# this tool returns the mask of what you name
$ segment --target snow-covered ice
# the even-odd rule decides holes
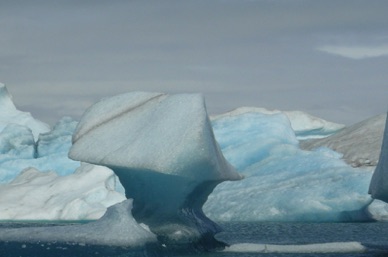
[[[206,109],[203,97],[198,94],[185,94],[169,95],[157,93],[133,92],[105,99],[90,107],[82,117],[73,136],[73,143],[69,155],[72,159],[106,166],[112,169],[119,178],[125,190],[126,196],[134,199],[133,215],[138,222],[143,222],[166,243],[199,243],[200,247],[211,248],[219,244],[212,236],[219,231],[218,226],[207,218],[202,211],[203,204],[216,185],[226,180],[237,180],[242,178],[225,159],[215,139],[209,118]]]

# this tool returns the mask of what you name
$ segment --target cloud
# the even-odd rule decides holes
[[[201,92],[206,96],[209,113],[220,113],[243,105],[282,109],[316,110],[315,105],[325,106],[328,101],[331,108],[336,108],[345,101],[356,110],[369,110],[372,115],[378,110],[386,110],[385,88],[388,75],[385,70],[388,58],[379,58],[371,62],[350,62],[345,58],[329,58],[315,48],[327,53],[344,55],[348,50],[333,50],[333,46],[386,46],[384,51],[379,50],[377,56],[388,52],[388,20],[386,16],[388,0],[361,1],[347,0],[308,1],[304,0],[288,1],[259,0],[251,1],[225,0],[169,1],[75,1],[37,0],[32,3],[25,1],[2,1],[0,11],[0,80],[8,86],[18,107],[31,112],[42,120],[53,122],[64,114],[79,117],[88,105],[104,97],[129,91],[152,91],[172,93],[183,92]],[[376,55],[369,49],[356,49],[364,58]],[[374,94],[370,101],[365,101],[364,87]],[[361,58],[354,54],[346,54],[350,58]],[[361,107],[356,104],[360,101],[366,105]]]
[[[320,51],[340,56],[357,60],[369,58],[379,57],[384,56],[388,56],[388,44],[384,45],[376,46],[330,46],[330,45],[317,48]]]

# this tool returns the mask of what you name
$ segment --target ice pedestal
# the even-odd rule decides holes
[[[219,231],[218,226],[203,214],[202,207],[208,196],[219,183],[226,180],[237,180],[242,178],[225,159],[215,139],[207,113],[203,97],[197,94],[168,95],[157,93],[134,92],[117,96],[100,101],[87,110],[81,119],[73,136],[73,145],[68,156],[73,159],[109,167],[116,173],[125,189],[126,197],[134,199],[133,216],[139,222],[147,224],[154,233],[158,235],[159,240],[166,245],[193,245],[199,248],[210,248],[217,247],[218,242],[212,236]]]

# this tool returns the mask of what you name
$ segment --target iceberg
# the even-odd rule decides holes
[[[12,97],[9,93],[5,85],[0,82],[0,132],[9,124],[16,124],[24,126],[31,130],[35,140],[38,140],[39,134],[44,133],[50,131],[50,126],[42,122],[33,118],[30,113],[24,112],[17,109],[12,101]]]
[[[301,142],[301,149],[312,150],[321,147],[328,147],[335,151],[343,154],[343,159],[349,164],[354,167],[376,166],[379,158],[383,138],[384,126],[386,118],[386,114],[376,116],[347,127],[335,134],[326,138],[314,140],[308,140]]]
[[[0,250],[4,253],[15,251],[18,255],[23,249],[28,253],[41,250],[43,252],[59,250],[62,254],[68,251],[73,254],[73,250],[80,246],[85,253],[87,247],[102,246],[101,250],[108,248],[118,248],[123,251],[130,249],[142,249],[148,244],[157,242],[156,236],[145,226],[137,223],[130,214],[132,207],[132,200],[126,200],[109,208],[102,218],[96,221],[85,224],[61,226],[28,227],[0,229]],[[15,243],[19,243],[17,248],[14,247]]]
[[[40,134],[39,138],[36,142],[30,129],[26,126],[12,123],[8,123],[0,133],[0,184],[8,183],[14,179],[25,169],[31,167],[43,172],[53,171],[62,176],[72,174],[80,165],[80,163],[72,160],[67,157],[71,143],[72,135],[77,124],[73,119],[66,117],[58,121],[51,131]]]
[[[301,254],[324,253],[362,253],[367,251],[368,249],[359,242],[335,242],[331,243],[310,244],[300,245],[283,245],[265,244],[243,243],[238,244],[234,244],[226,248],[223,252],[238,253],[297,253]]]
[[[39,158],[56,154],[66,155],[68,152],[72,144],[71,139],[78,122],[70,117],[64,117],[59,120],[49,132],[44,133],[40,135],[37,142],[36,157]]]
[[[105,167],[88,164],[82,164],[73,174],[66,176],[60,176],[54,172],[41,172],[33,168],[26,168],[21,174],[8,184],[0,185],[0,220],[94,220],[100,218],[105,212],[108,207],[126,199],[123,195],[115,191],[115,175],[111,170]]]
[[[10,160],[19,159],[30,159],[34,158],[36,153],[34,148],[36,148],[34,138],[31,132],[27,127],[16,124],[8,124],[0,133],[0,163]]]
[[[324,120],[301,111],[291,111],[269,110],[265,108],[251,107],[240,107],[232,111],[218,115],[211,116],[211,119],[214,120],[221,119],[229,116],[239,116],[245,114],[256,115],[265,114],[269,115],[276,114],[283,114],[287,117],[294,132],[298,140],[303,140],[317,138],[323,138],[336,133],[341,130],[345,127],[343,124],[339,124]]]
[[[242,178],[225,159],[215,139],[209,118],[207,114],[203,97],[198,94],[188,94],[170,95],[158,93],[132,92],[101,100],[86,111],[82,117],[73,136],[73,143],[68,156],[75,160],[106,166],[113,170],[118,177],[125,190],[126,197],[133,199],[133,216],[138,222],[147,224],[165,245],[190,245],[196,248],[213,248],[223,245],[212,237],[220,228],[205,216],[202,210],[203,205],[216,185],[227,180],[238,180]]]
[[[388,207],[382,202],[375,200],[369,205],[371,198],[368,194],[369,183],[380,152],[385,116],[380,116],[365,121],[354,127],[343,128],[320,119],[301,112],[291,112],[271,111],[261,108],[244,107],[225,114],[211,117],[211,124],[218,145],[225,159],[234,166],[245,179],[233,183],[225,182],[216,187],[209,197],[203,209],[206,215],[217,221],[346,221],[379,219],[386,219]],[[80,162],[71,160],[67,156],[72,143],[72,136],[78,123],[70,118],[63,118],[48,132],[41,134],[36,143],[29,127],[8,120],[0,134],[0,188],[4,188],[1,194],[4,206],[11,206],[7,201],[15,202],[14,197],[5,198],[8,190],[18,190],[9,184],[30,167],[41,172],[28,171],[38,177],[54,178],[53,172],[61,176],[48,183],[54,188],[62,183],[60,178],[69,176],[68,186],[74,178],[76,185],[82,177],[70,175],[80,166]],[[144,109],[134,108],[131,118],[140,120],[138,129],[118,122],[116,118],[112,120],[118,125],[113,132],[121,137],[112,138],[114,145],[127,149],[126,143],[133,139],[130,149],[133,153],[118,149],[103,160],[120,159],[126,165],[150,163],[147,169],[156,169],[160,167],[167,170],[174,166],[173,159],[178,164],[185,163],[184,150],[178,162],[176,149],[187,147],[187,156],[193,156],[192,149],[201,148],[190,143],[168,143],[160,140],[155,131],[159,130],[163,135],[183,127],[182,122],[189,119],[186,111],[179,120],[155,111],[153,114],[145,111],[150,103],[144,102]],[[39,190],[32,190],[35,179],[31,176],[23,185],[31,184],[29,195],[36,207],[47,210],[46,219],[98,218],[103,212],[102,205],[96,213],[94,208],[79,209],[79,217],[75,213],[78,207],[60,215],[48,209],[68,205],[69,202],[83,203],[84,193],[80,193],[79,200],[67,196],[71,190],[60,186],[65,191],[56,193],[58,205],[45,205],[46,198],[38,194]],[[104,100],[94,115],[88,115],[88,122],[83,122],[82,129],[88,131],[100,127],[99,121],[112,118],[112,113],[119,117],[127,115],[125,111],[129,103],[142,103],[141,97],[131,100],[127,94],[113,101]],[[343,156],[365,156],[370,155],[362,161],[366,165],[355,168],[345,164]],[[29,219],[40,219],[42,215],[38,210],[35,218],[33,213],[34,207],[26,206],[26,211],[22,211],[22,206],[17,207],[20,213],[8,212],[8,217],[23,217],[22,213],[30,213]],[[308,148],[304,145],[315,141],[305,140],[307,134],[309,138],[326,136],[324,140],[330,144],[317,144]],[[91,146],[92,152],[103,152],[111,142],[106,137],[106,142]],[[161,175],[170,183],[170,177],[177,178],[181,176],[159,172],[149,176]],[[329,148],[333,143],[345,145],[344,141],[348,147],[338,148],[336,152]],[[170,123],[163,127],[152,125],[154,120],[159,124],[168,117]],[[154,198],[143,207],[151,206],[159,208]],[[155,104],[157,110],[169,112],[168,108]],[[116,183],[116,191],[123,192],[121,183]],[[146,137],[147,131],[155,132],[153,137]],[[145,93],[135,93],[141,96],[159,94]],[[130,139],[126,133],[138,136]],[[95,186],[100,188],[103,178]],[[155,182],[155,188],[164,186]],[[326,131],[335,133],[330,137]],[[167,148],[157,152],[163,145]],[[107,112],[107,102],[111,111]],[[373,139],[370,144],[367,138]],[[89,179],[87,175],[81,179]],[[353,131],[358,131],[352,137]]]
[[[388,117],[386,119],[383,139],[381,149],[378,163],[370,183],[369,192],[374,199],[378,199],[388,203]],[[387,115],[388,116],[388,112]]]
[[[384,222],[388,221],[388,205],[386,202],[376,199],[374,199],[372,203],[367,206],[366,210],[368,215],[372,220],[377,221],[384,221]]]
[[[81,164],[69,159],[67,156],[71,143],[71,139],[77,122],[67,116],[59,121],[51,131],[47,124],[33,118],[30,113],[24,112],[17,109],[12,101],[12,97],[9,93],[5,85],[0,83],[0,184],[8,183],[17,177],[21,171],[27,168],[32,167],[43,172],[54,171],[62,176],[72,174]]]
[[[226,159],[246,178],[232,183],[225,182],[217,186],[204,205],[204,212],[212,219],[218,221],[349,221],[371,220],[365,212],[366,206],[372,201],[367,192],[369,182],[372,174],[369,170],[352,168],[341,159],[342,155],[328,148],[320,148],[314,151],[307,151],[299,149],[299,144],[288,118],[284,113],[265,114],[247,112],[229,115],[213,120],[213,130]]]

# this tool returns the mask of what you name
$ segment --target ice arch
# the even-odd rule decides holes
[[[137,221],[148,225],[153,232],[158,235],[159,240],[166,245],[194,245],[201,248],[212,248],[217,247],[218,243],[212,236],[220,230],[217,225],[206,217],[202,211],[202,207],[208,196],[219,183],[226,180],[236,180],[241,178],[231,165],[226,161],[215,139],[206,109],[203,97],[198,94],[188,94],[170,95],[158,93],[133,92],[102,100],[87,110],[81,119],[73,136],[73,145],[68,156],[72,159],[106,166],[112,169],[118,176],[125,189],[127,198],[134,198],[132,214]]]

